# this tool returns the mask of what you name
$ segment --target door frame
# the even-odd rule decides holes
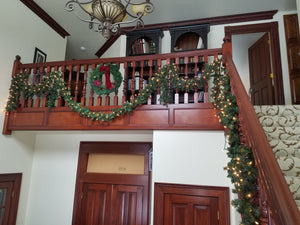
[[[150,165],[149,155],[152,148],[152,142],[80,142],[78,161],[76,183],[73,207],[73,214],[72,225],[77,225],[80,219],[80,215],[82,202],[83,185],[86,183],[102,183],[109,184],[132,185],[138,185],[143,186],[144,193],[143,194],[143,201],[142,224],[145,225],[149,224],[150,197],[151,177]],[[145,160],[144,169],[144,174],[121,174],[101,173],[87,172],[87,168],[88,164],[89,154],[93,153],[122,154],[143,155]]]
[[[13,173],[11,174],[0,174],[0,183],[11,182],[13,184],[11,189],[9,193],[11,193],[11,196],[7,196],[10,200],[10,207],[8,211],[9,215],[8,216],[8,225],[15,225],[16,223],[18,208],[19,200],[21,185],[22,177],[22,173]]]
[[[155,183],[154,186],[154,225],[160,225],[164,224],[164,216],[165,196],[169,195],[176,194],[184,196],[207,197],[216,198],[218,202],[218,217],[219,222],[222,221],[220,224],[225,225],[230,225],[230,204],[229,187],[211,186],[189,185],[178,184],[168,183]]]
[[[278,28],[278,22],[272,22],[268,23],[263,23],[247,25],[231,26],[225,26],[225,37],[232,41],[232,35],[241,34],[257,33],[264,32],[268,32],[270,35],[271,63],[271,67],[273,72],[274,78],[274,103],[277,105],[281,105],[285,104],[282,73],[281,59],[280,48]]]

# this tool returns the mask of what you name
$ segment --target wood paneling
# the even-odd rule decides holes
[[[230,212],[229,191],[228,187],[197,186],[193,185],[169,184],[159,183],[155,183],[154,210],[154,225],[215,225],[219,224],[226,225],[230,225]]]
[[[140,142],[81,142],[79,156],[77,174],[73,216],[73,225],[148,225],[149,211],[148,212],[149,204],[150,176],[149,165],[149,152],[152,147],[152,143]],[[135,155],[144,156],[144,170],[143,174],[120,174],[87,172],[89,154],[96,154],[123,154],[137,156]]]
[[[18,130],[117,130],[129,130],[134,129],[138,130],[145,129],[164,129],[168,130],[177,129],[195,129],[222,130],[223,128],[219,123],[218,119],[216,116],[217,111],[213,109],[212,103],[198,103],[196,104],[171,104],[167,106],[159,105],[146,105],[140,106],[134,110],[131,114],[127,114],[123,117],[117,118],[112,122],[108,122],[102,123],[98,121],[91,121],[90,119],[80,117],[77,112],[71,112],[68,107],[62,107],[54,108],[49,111],[48,108],[21,108],[16,111],[11,112],[7,120],[9,121],[7,126],[9,131]],[[93,107],[90,109],[97,111],[105,111],[110,112],[113,106],[109,107]]]

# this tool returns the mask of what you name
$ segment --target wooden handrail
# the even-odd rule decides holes
[[[230,77],[232,89],[236,97],[240,115],[242,118],[246,136],[252,148],[255,158],[257,167],[259,171],[260,182],[263,182],[264,191],[266,194],[270,212],[269,217],[274,221],[263,224],[300,225],[300,215],[299,211],[280,168],[277,162],[264,132],[252,105],[232,59],[232,46],[230,40],[225,38],[223,46],[223,61],[225,66],[228,71]]]
[[[65,66],[78,65],[92,64],[111,63],[122,63],[135,61],[160,60],[165,60],[169,59],[189,57],[193,55],[202,56],[213,56],[217,57],[217,56],[222,54],[222,48],[215,48],[217,49],[200,50],[190,51],[186,51],[170,53],[159,54],[149,55],[144,55],[124,57],[105,58],[93,59],[78,60],[62,61],[57,61],[42,63],[35,63],[21,64],[19,65],[19,69],[33,68],[46,67]]]

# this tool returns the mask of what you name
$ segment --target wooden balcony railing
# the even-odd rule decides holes
[[[224,38],[223,51],[223,59],[224,65],[228,71],[230,77],[232,90],[236,97],[239,110],[239,118],[241,129],[241,138],[244,143],[252,148],[256,163],[259,173],[259,177],[258,181],[259,185],[259,206],[261,214],[261,218],[260,223],[264,225],[300,225],[300,214],[295,202],[273,153],[265,134],[261,126],[245,89],[232,59],[232,49],[231,40],[227,38]]]
[[[164,65],[172,63],[176,65],[179,69],[179,76],[186,78],[186,79],[201,76],[201,72],[205,64],[221,56],[222,49],[213,49],[209,50],[201,50],[155,55],[147,55],[132,57],[124,57],[86,60],[60,61],[55,62],[23,64],[20,61],[20,57],[17,57],[14,64],[12,77],[19,73],[26,72],[29,76],[26,82],[30,84],[41,84],[44,76],[48,76],[52,71],[61,71],[66,84],[66,88],[70,91],[74,101],[78,102],[87,108],[95,112],[111,112],[113,108],[121,107],[124,102],[132,100],[140,91],[146,87],[152,76]],[[212,104],[208,102],[208,98],[207,85],[203,88],[185,91],[172,90],[172,98],[168,105],[162,105],[160,101],[160,91],[158,87],[156,92],[152,94],[144,105],[140,106],[132,113],[116,119],[111,123],[95,121],[80,116],[76,112],[72,112],[61,95],[49,112],[47,105],[47,95],[43,94],[37,94],[33,96],[28,96],[20,95],[18,101],[18,106],[16,110],[6,113],[3,134],[10,134],[12,130],[88,130],[111,129],[222,129],[218,122]],[[92,71],[100,65],[108,63],[116,64],[123,77],[123,82],[119,89],[113,93],[104,96],[96,95],[91,88],[89,81],[89,77]]]

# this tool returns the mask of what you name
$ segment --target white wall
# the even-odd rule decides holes
[[[223,131],[154,131],[153,144],[153,157],[152,188],[155,182],[185,184],[214,186],[224,186],[232,188],[233,186],[227,176],[227,172],[223,169],[229,160],[224,147],[225,140]],[[231,209],[231,225],[240,224],[239,216],[234,209]],[[231,201],[233,197],[231,192]]]
[[[71,225],[72,221],[73,204],[77,169],[79,147],[80,141],[137,141],[152,142],[152,131],[95,131],[91,132],[45,132],[36,134],[36,142],[34,159],[32,173],[32,181],[30,187],[28,206],[28,216],[25,225]]]
[[[224,131],[152,131],[120,131],[95,131],[91,132],[49,132],[37,133],[34,158],[32,168],[32,181],[30,187],[28,206],[28,216],[25,225],[71,225],[72,219],[73,205],[79,147],[80,141],[140,141],[153,142],[153,160],[152,185],[156,182],[177,183],[188,184],[232,187],[230,182],[224,169],[228,161],[224,147]],[[232,221],[232,225],[238,224],[238,215],[232,209],[231,217]]]
[[[265,33],[250,33],[252,34],[248,34],[234,35],[232,37],[232,45],[233,59],[236,65],[236,67],[238,71],[241,76],[241,78],[247,92],[249,94],[250,86],[249,63],[248,49]]]
[[[2,131],[4,116],[4,111],[11,79],[11,73],[14,59],[16,55],[21,55],[23,63],[29,63],[33,62],[34,52],[36,46],[47,54],[47,61],[60,60],[64,60],[66,41],[28,9],[24,5],[20,0],[11,0],[5,2],[4,6],[0,7],[0,59],[0,126]],[[15,132],[10,136],[5,136],[0,133],[0,173],[23,173],[17,221],[17,225],[24,225],[26,216],[29,189],[34,150],[35,138],[35,134],[28,132]]]

